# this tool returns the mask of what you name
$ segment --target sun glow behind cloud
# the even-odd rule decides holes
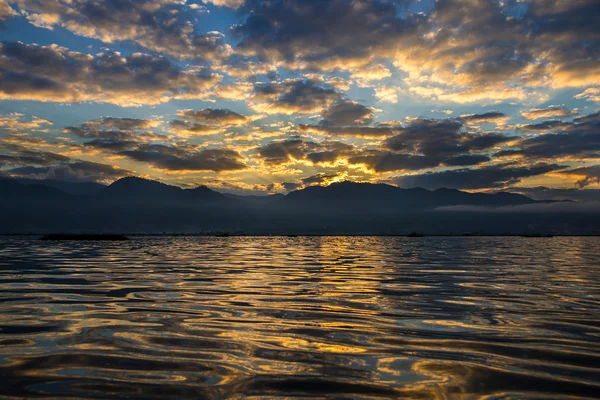
[[[594,0],[566,2],[553,0],[500,1],[474,0],[422,1],[335,0],[324,3],[295,0],[280,2],[136,0],[112,1],[54,0],[42,2],[1,0],[0,21],[6,28],[7,38],[0,45],[0,171],[1,175],[108,182],[131,173],[185,186],[204,183],[232,191],[279,192],[310,185],[352,180],[434,188],[446,186],[469,190],[486,190],[540,184],[551,187],[585,187],[597,184],[600,153],[599,89],[600,36],[595,26],[600,10]]]

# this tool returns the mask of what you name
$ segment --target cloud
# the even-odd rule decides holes
[[[131,171],[125,170],[114,166],[81,160],[74,159],[64,155],[46,151],[31,150],[21,145],[9,144],[5,144],[1,147],[5,154],[0,154],[0,167],[6,167],[10,168],[1,172],[12,177],[23,177],[37,179],[55,179],[73,181],[90,181],[103,182],[112,181],[121,177],[131,174]]]
[[[586,187],[595,183],[596,184],[600,185],[600,165],[595,165],[593,166],[583,167],[570,170],[566,171],[563,171],[563,174],[570,175],[578,176],[583,178],[576,181],[575,185],[580,188]]]
[[[375,79],[388,74],[377,60],[386,59],[392,61],[395,67],[409,75],[410,81],[424,83],[426,87],[439,91],[435,97],[442,101],[467,102],[531,98],[531,91],[522,87],[543,87],[550,85],[555,88],[592,85],[599,80],[598,62],[600,53],[595,25],[598,6],[595,2],[546,3],[532,1],[525,5],[514,1],[505,2],[484,0],[444,0],[426,3],[410,0],[395,2],[372,0],[333,0],[325,4],[308,0],[290,0],[283,2],[252,2],[243,23],[233,29],[241,40],[237,50],[248,55],[259,56],[271,63],[280,63],[289,68],[304,70],[349,70],[354,75],[369,76],[372,69],[376,68]],[[377,97],[384,101],[397,102],[397,95],[391,92]]]
[[[394,103],[394,104],[398,102],[398,94],[401,88],[382,85],[374,88],[375,96],[380,102],[385,102]]]
[[[378,81],[392,76],[391,71],[385,66],[381,64],[375,64],[375,65],[363,68],[359,68],[352,71],[350,77],[356,80],[361,87],[368,87],[370,83],[374,81]]]
[[[19,42],[3,42],[0,46],[0,99],[25,100],[32,100],[48,102],[71,102],[92,101],[104,103],[111,103],[123,106],[137,106],[162,103],[176,98],[199,99],[210,97],[210,92],[222,78],[218,75],[210,73],[186,71],[164,58],[134,52],[125,58],[116,52],[100,53],[94,56],[69,50],[55,45],[48,46],[30,45]]]
[[[222,40],[222,35],[217,32],[202,34],[197,33],[199,29],[194,24],[195,14],[204,8],[186,6],[185,1],[161,0],[148,1],[130,0],[96,0],[92,2],[81,0],[66,1],[52,0],[18,0],[22,14],[34,25],[41,28],[52,29],[59,26],[77,35],[100,40],[105,43],[129,41],[150,51],[169,55],[178,58],[192,58],[204,60],[212,60],[220,58],[229,53],[229,48]]]
[[[463,169],[449,170],[438,172],[430,172],[422,174],[400,176],[393,179],[392,181],[402,187],[408,188],[417,187],[422,187],[428,189],[438,189],[443,187],[459,189],[472,189],[499,188],[516,184],[523,178],[545,174],[549,172],[557,171],[566,167],[555,164],[538,163],[528,166],[520,166],[513,164],[507,164],[488,166],[475,169]]]
[[[492,123],[498,124],[504,122],[509,118],[505,114],[497,111],[491,111],[493,112],[488,112],[480,114],[468,114],[460,116],[456,119],[466,124]]]
[[[188,109],[177,111],[176,115],[187,120],[192,120],[196,122],[222,126],[233,126],[245,124],[249,121],[249,118],[245,116],[228,109],[218,109],[206,108],[208,109],[196,110]]]
[[[283,164],[293,160],[298,161],[307,160],[314,164],[333,163],[338,159],[353,154],[355,148],[351,145],[336,141],[326,141],[318,142],[308,141],[301,139],[289,139],[281,141],[275,141],[260,147],[257,149],[260,156],[267,164]]]
[[[158,169],[175,172],[194,171],[208,171],[221,172],[242,170],[248,168],[243,162],[243,158],[237,151],[228,149],[208,149],[198,150],[190,146],[170,146],[162,144],[141,144],[134,149],[122,151],[119,154],[130,158],[136,161],[148,163]]]
[[[592,114],[575,118],[572,122],[565,122],[554,120],[519,127],[520,129],[545,133],[537,136],[522,139],[514,144],[514,148],[501,151],[496,153],[495,157],[515,156],[524,157],[530,159],[547,159],[561,157],[600,158],[600,112]]]
[[[244,4],[245,0],[204,0],[205,3],[211,3],[215,5],[215,6],[232,8],[233,9],[237,9],[241,7]]]
[[[400,19],[398,9],[392,2],[360,0],[356,1],[338,0],[322,3],[303,0],[290,0],[281,2],[257,2],[241,25],[235,27],[234,32],[242,39],[236,49],[246,54],[257,55],[271,62],[280,61],[289,66],[315,70],[354,69],[366,66],[379,54],[387,53],[387,49],[396,49],[403,38],[415,32],[418,15],[412,14]]]
[[[177,111],[176,115],[185,120],[174,120],[170,122],[170,131],[180,135],[191,136],[196,136],[211,135],[225,132],[226,128],[233,126],[237,126],[245,124],[252,120],[245,116],[228,109],[218,109],[206,108],[208,109],[196,110],[188,109]]]
[[[589,101],[596,102],[600,102],[600,88],[596,87],[592,88],[589,88],[585,90],[585,91],[574,96],[574,98],[579,99],[585,99]]]
[[[488,150],[511,139],[498,133],[478,134],[462,133],[463,123],[459,120],[448,119],[442,120],[419,118],[411,118],[406,126],[397,129],[398,135],[386,139],[383,143],[383,147],[389,150],[418,153],[429,156],[452,156],[467,153],[471,151],[479,151]],[[472,115],[463,118],[471,118],[477,120],[476,118],[489,118],[485,116]]]
[[[86,161],[77,160],[63,165],[42,167],[26,166],[15,168],[7,171],[7,174],[12,177],[36,179],[52,179],[64,181],[85,182],[93,181],[94,182],[110,182],[132,174],[132,172],[114,166]]]
[[[341,98],[340,94],[331,88],[325,87],[313,80],[303,80],[298,79],[272,83],[261,83],[254,86],[254,93],[250,101],[250,106],[256,111],[269,114],[304,114],[319,113],[323,110],[329,107]]]
[[[0,24],[4,23],[11,18],[17,14],[10,6],[7,2],[6,0],[0,0]]]
[[[375,109],[363,105],[354,101],[345,101],[333,105],[322,113],[323,120],[321,122],[322,125],[344,126],[359,125],[363,125],[371,123],[374,115]]]
[[[393,130],[388,127],[382,126],[369,127],[367,126],[338,126],[318,125],[300,124],[297,129],[301,132],[311,133],[320,135],[336,137],[347,137],[370,138],[384,137],[393,134]]]
[[[303,186],[322,185],[327,185],[336,180],[339,176],[339,174],[330,174],[320,173],[315,175],[301,179],[302,184]]]
[[[533,120],[537,119],[546,118],[552,118],[569,117],[574,116],[578,114],[578,109],[571,110],[565,107],[559,106],[550,106],[546,108],[536,108],[521,112],[521,116],[527,119]]]
[[[154,119],[142,119],[110,117],[104,117],[86,122],[77,127],[65,127],[62,131],[63,134],[76,136],[82,139],[90,139],[82,145],[96,148],[108,151],[118,151],[133,147],[140,143],[156,141],[161,141],[169,139],[167,136],[146,130],[162,125],[162,121]]]
[[[32,116],[29,121],[24,120],[25,115],[20,113],[12,113],[10,114],[0,115],[0,131],[4,130],[4,131],[16,133],[19,132],[46,131],[48,127],[54,125],[50,121]]]
[[[384,172],[404,170],[416,170],[435,167],[441,164],[444,158],[439,156],[432,156],[416,155],[401,153],[384,152],[376,150],[366,151],[362,154],[350,157],[348,161],[352,164],[361,164],[365,166],[370,170],[377,172]]]

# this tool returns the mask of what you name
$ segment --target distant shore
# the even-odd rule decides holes
[[[343,236],[348,237],[404,237],[411,238],[434,237],[513,237],[536,238],[569,237],[600,237],[600,234],[564,234],[542,233],[467,233],[449,233],[439,234],[417,233],[413,232],[409,233],[345,233],[341,232],[337,233],[254,233],[232,232],[211,232],[189,233],[166,232],[164,233],[66,233],[6,232],[0,234],[0,236],[13,236],[36,237],[47,240],[69,240],[70,237],[74,240],[126,240],[133,237],[216,237],[220,238],[235,237],[335,237]]]

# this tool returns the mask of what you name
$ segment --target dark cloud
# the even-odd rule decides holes
[[[467,124],[490,123],[496,123],[501,122],[507,120],[508,117],[503,113],[495,111],[491,111],[493,112],[488,112],[480,114],[471,114],[461,115],[457,120]]]
[[[283,182],[282,185],[283,186],[285,191],[287,192],[296,190],[302,187],[303,186],[299,183],[289,182]]]
[[[97,0],[93,1],[79,0],[68,1],[50,0],[19,0],[18,4],[23,13],[30,22],[39,27],[52,29],[57,25],[77,35],[98,39],[106,43],[130,41],[151,51],[170,55],[179,58],[191,58],[205,60],[211,60],[219,58],[228,51],[219,33],[198,34],[198,27],[194,26],[195,14],[203,8],[191,8],[183,2],[168,0]]]
[[[305,186],[320,185],[329,181],[334,178],[335,178],[339,175],[337,174],[328,174],[320,173],[315,175],[301,179],[302,184]]]
[[[132,172],[109,165],[74,159],[67,156],[50,152],[31,150],[19,145],[9,144],[3,144],[2,149],[6,154],[0,154],[0,167],[8,167],[9,169],[2,172],[6,175],[14,177],[22,177],[38,179],[54,179],[74,181],[111,181],[130,174]]]
[[[366,151],[362,154],[350,157],[348,161],[352,164],[362,164],[371,170],[378,172],[385,172],[403,170],[416,170],[435,167],[441,164],[445,157],[437,156],[430,156],[406,154],[402,153],[383,152],[374,150],[375,151]]]
[[[8,175],[12,177],[40,179],[53,179],[65,181],[84,182],[104,182],[113,181],[132,174],[131,171],[121,169],[110,165],[78,160],[63,165],[42,167],[26,166],[15,168],[7,171]]]
[[[438,120],[418,118],[410,120],[408,126],[396,129],[399,134],[385,140],[383,145],[387,150],[415,152],[428,156],[452,156],[470,152],[487,150],[512,139],[497,133],[481,134],[473,134],[462,132],[462,123],[455,120]]]
[[[211,73],[186,71],[162,57],[134,53],[124,57],[115,52],[100,53],[95,56],[71,51],[62,47],[30,45],[19,42],[2,42],[0,46],[0,99],[9,99],[66,102],[91,101],[111,103],[124,106],[151,104],[157,104],[176,98],[208,98],[210,91],[220,80],[220,76]]]
[[[485,163],[491,161],[490,157],[486,155],[472,154],[468,154],[449,158],[443,161],[443,165],[448,166],[471,166],[480,164]]]
[[[281,164],[289,161],[293,159],[300,160],[304,159],[308,153],[320,149],[320,147],[316,142],[305,141],[301,139],[292,139],[278,142],[273,142],[259,148],[258,151],[260,156],[269,164]]]
[[[527,130],[539,131],[543,132],[552,131],[557,133],[547,133],[529,138],[524,138],[515,144],[515,148],[502,151],[496,154],[497,157],[510,156],[520,156],[532,159],[540,159],[561,157],[600,158],[600,112],[576,118],[572,122],[550,121],[528,126]]]
[[[220,172],[241,170],[247,168],[243,161],[242,157],[237,151],[226,149],[207,149],[199,150],[186,146],[182,147],[159,144],[143,144],[132,150],[123,151],[118,153],[137,161],[148,163],[157,168],[173,171],[209,171]]]
[[[320,124],[327,126],[346,126],[363,125],[371,123],[374,115],[374,109],[353,101],[345,101],[333,105],[321,114],[323,118]]]
[[[227,127],[242,125],[251,122],[250,118],[243,115],[227,109],[218,109],[206,108],[208,109],[197,110],[187,109],[178,111],[176,115],[185,120],[174,120],[170,122],[171,131],[181,134],[190,135],[210,135],[224,132]]]
[[[367,0],[335,0],[324,2],[309,0],[289,0],[285,1],[250,1],[245,9],[247,18],[233,30],[241,38],[237,50],[246,55],[258,56],[270,63],[281,63],[289,68],[308,70],[362,69],[379,59],[391,59],[397,68],[409,73],[416,82],[443,92],[440,98],[461,101],[478,101],[484,99],[526,98],[530,93],[529,88],[550,82],[554,88],[595,85],[599,77],[597,66],[600,57],[599,34],[596,28],[600,7],[597,1],[537,1],[441,0],[436,2]],[[432,75],[436,79],[428,86]]]
[[[162,122],[158,120],[137,119],[129,118],[104,117],[95,120],[86,122],[77,127],[67,127],[62,130],[62,134],[73,135],[83,139],[92,139],[85,142],[83,145],[89,147],[93,147],[109,151],[119,151],[133,147],[139,143],[168,140],[167,136],[146,130],[160,125]]]
[[[235,32],[241,37],[240,50],[248,54],[256,54],[268,60],[281,60],[307,68],[332,69],[341,65],[365,65],[374,57],[373,53],[388,46],[397,47],[399,38],[407,37],[414,32],[416,15],[408,15],[404,18],[399,18],[400,10],[393,2],[361,0],[357,1],[337,0],[325,2],[318,2],[303,0],[288,0],[290,1],[252,2],[251,12],[243,23],[235,28]]]
[[[499,188],[516,184],[524,178],[540,175],[563,169],[566,167],[555,164],[540,163],[529,166],[519,166],[512,164],[495,165],[474,169],[467,169],[449,170],[438,172],[430,172],[422,174],[402,176],[393,179],[393,182],[397,184],[401,187],[409,188],[414,187],[422,187],[428,189],[437,189],[443,187],[459,189],[470,189]]]
[[[334,141],[323,141],[318,143],[301,139],[290,139],[288,140],[273,142],[258,148],[258,153],[265,162],[269,164],[282,164],[292,160],[302,160],[306,159],[310,161],[314,164],[333,162],[337,159],[354,153],[354,146],[340,142]]]
[[[30,150],[23,146],[4,143],[1,149],[10,154],[0,154],[0,162],[5,165],[14,166],[25,166],[29,165],[44,166],[49,166],[54,164],[67,162],[71,160],[69,157],[51,152]]]
[[[249,118],[243,115],[227,109],[218,109],[206,108],[208,109],[197,110],[187,109],[178,111],[176,115],[187,120],[192,120],[196,122],[208,124],[212,125],[225,126],[240,125],[248,122]]]
[[[593,165],[595,166],[582,167],[562,172],[569,175],[583,176],[584,177],[575,182],[577,187],[582,188],[595,184],[600,185],[600,165]]]
[[[254,94],[251,100],[251,105],[258,111],[272,114],[279,113],[288,114],[297,113],[304,114],[317,113],[329,107],[340,99],[341,95],[332,88],[327,87],[316,81],[312,80],[286,80],[282,82],[270,83],[261,83],[254,86]]]

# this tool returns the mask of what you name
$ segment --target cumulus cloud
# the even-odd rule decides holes
[[[521,116],[527,119],[533,120],[545,118],[552,118],[569,117],[577,115],[579,110],[576,109],[572,110],[567,108],[563,106],[550,106],[546,108],[536,108],[521,112]]]
[[[11,7],[7,2],[6,0],[0,0],[0,25],[8,20],[17,14]]]
[[[44,131],[48,129],[48,127],[53,125],[50,121],[33,116],[27,121],[24,114],[18,113],[12,113],[10,114],[0,115],[0,131],[14,132],[23,132]]]
[[[373,118],[375,110],[371,107],[368,107],[354,101],[343,101],[345,102],[338,103],[332,106],[321,114],[323,119],[320,124],[327,125],[341,126],[362,125],[367,124],[371,122]]]
[[[408,125],[397,129],[398,134],[385,140],[383,146],[388,150],[414,152],[431,156],[452,156],[470,152],[488,150],[511,139],[506,136],[497,133],[479,134],[473,134],[462,132],[463,124],[458,120],[440,120],[420,118],[409,119]]]
[[[250,122],[250,118],[235,112],[228,109],[218,109],[206,108],[208,109],[196,110],[188,109],[177,111],[176,115],[184,120],[175,120],[171,121],[170,126],[171,131],[181,135],[211,135],[224,132],[227,127],[243,125]]]
[[[365,106],[357,102],[346,100],[332,105],[321,113],[323,118],[318,125],[306,124],[302,124],[298,125],[298,131],[303,132],[326,136],[367,137],[372,137],[389,136],[394,131],[386,126],[366,126],[372,123],[375,110],[374,108]]]
[[[210,92],[221,79],[219,75],[210,73],[186,71],[162,57],[136,53],[124,57],[116,52],[100,53],[94,56],[69,50],[55,45],[47,46],[31,45],[18,42],[2,42],[0,46],[0,99],[27,100],[58,102],[69,102],[92,101],[117,104],[123,106],[138,106],[146,104],[157,104],[178,98],[197,99],[208,98]]]
[[[223,35],[217,32],[198,34],[198,27],[194,25],[194,14],[203,8],[187,6],[185,1],[161,0],[122,0],[118,1],[106,0],[97,0],[92,2],[84,0],[65,1],[61,0],[17,0],[20,10],[30,23],[41,28],[51,29],[61,27],[77,35],[100,40],[105,43],[130,41],[148,50],[181,58],[198,58],[204,60],[212,60],[220,58],[229,53],[229,48],[222,40]]]
[[[600,54],[595,17],[599,9],[596,2],[544,2],[532,1],[527,4],[484,0],[445,0],[425,4],[416,0],[399,2],[334,0],[324,4],[307,0],[292,0],[283,2],[253,2],[243,23],[234,29],[241,39],[237,50],[245,54],[259,56],[268,61],[303,70],[349,70],[363,82],[371,76],[376,79],[388,74],[376,60],[385,59],[392,61],[395,67],[409,75],[409,82],[419,83],[439,100],[464,103],[487,100],[529,99],[535,94],[527,88],[551,86],[555,88],[593,86],[599,81],[598,63]],[[377,96],[382,101],[397,102],[397,94],[382,87]]]
[[[333,89],[323,86],[314,80],[305,80],[298,79],[272,83],[261,83],[254,86],[254,93],[250,101],[250,106],[256,111],[269,114],[305,114],[318,113],[332,105],[341,98],[340,94]]]

